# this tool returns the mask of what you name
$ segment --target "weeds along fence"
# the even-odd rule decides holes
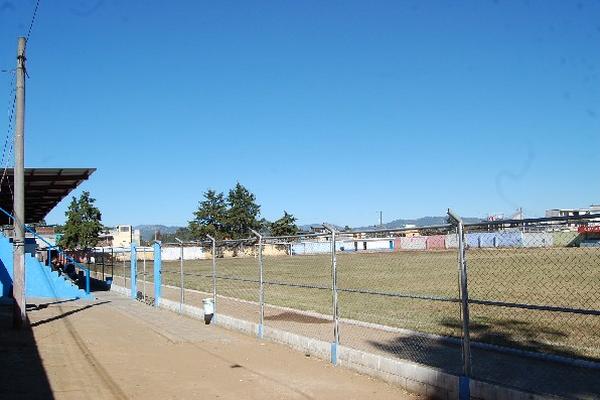
[[[339,346],[428,366],[452,374],[510,386],[537,393],[596,398],[600,392],[600,271],[600,218],[587,216],[564,219],[554,218],[463,224],[460,218],[449,214],[449,224],[422,228],[355,232],[338,232],[330,227],[324,227],[323,232],[300,236],[264,237],[257,233],[243,240],[164,243],[153,245],[152,273],[140,278],[140,250],[136,250],[137,270],[137,298],[151,296],[178,302],[180,310],[189,305],[200,307],[204,298],[214,298],[216,319],[223,315],[251,322],[258,326],[256,334],[261,337],[267,330],[287,332],[331,344],[333,362]],[[160,294],[140,294],[140,281],[151,281],[158,272]],[[126,280],[132,271],[115,267],[115,274]]]

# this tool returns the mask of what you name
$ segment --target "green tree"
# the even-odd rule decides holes
[[[288,213],[284,210],[284,214],[282,217],[270,224],[270,234],[273,236],[288,236],[297,234],[299,229],[295,223],[297,219],[293,215]]]
[[[213,190],[209,190],[203,194],[205,199],[199,203],[198,210],[194,212],[194,219],[189,221],[188,228],[193,239],[204,239],[207,234],[211,235],[217,239],[222,239],[226,236],[227,210],[227,205],[225,201],[223,193],[217,193]]]
[[[166,233],[160,235],[160,240],[165,243],[177,243],[176,239],[184,241],[189,241],[195,239],[192,235],[191,231],[186,227],[180,227],[173,233]]]
[[[271,222],[269,221],[265,218],[261,218],[258,222],[258,224],[259,228],[257,230],[261,235],[266,236],[270,236],[271,234]]]
[[[260,214],[260,207],[256,202],[255,196],[238,182],[235,187],[228,193],[227,202],[228,208],[225,228],[228,236],[233,239],[237,239],[249,236],[251,234],[250,229],[257,230],[261,228],[261,223],[257,219]]]
[[[65,214],[67,220],[63,228],[63,235],[59,243],[60,246],[69,250],[82,249],[93,247],[99,242],[98,234],[102,231],[103,227],[101,223],[101,212],[94,204],[96,200],[90,196],[90,192],[83,192],[78,200],[74,196]]]

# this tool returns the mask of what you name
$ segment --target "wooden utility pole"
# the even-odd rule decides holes
[[[14,235],[13,242],[14,246],[13,265],[13,293],[14,301],[13,323],[16,328],[24,327],[27,323],[25,291],[25,266],[24,249],[25,245],[24,180],[24,127],[25,105],[25,63],[26,59],[25,55],[26,39],[20,36],[18,43],[16,77],[16,118],[14,144],[15,157],[14,176],[14,202],[13,206],[14,214]]]

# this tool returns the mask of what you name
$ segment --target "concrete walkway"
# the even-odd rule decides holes
[[[28,311],[32,329],[18,333],[8,328],[10,320],[7,307],[0,314],[0,366],[5,373],[0,375],[1,399],[87,399],[364,399],[406,399],[417,398],[399,388],[304,355],[281,345],[263,341],[168,312],[150,307],[110,292],[96,292],[97,300],[93,302],[71,301],[50,304],[44,303]]]

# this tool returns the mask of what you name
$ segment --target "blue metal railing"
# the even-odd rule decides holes
[[[24,229],[30,233],[36,238],[43,242],[47,245],[49,250],[55,250],[67,260],[72,263],[81,270],[85,271],[85,290],[86,294],[90,294],[90,269],[77,261],[73,258],[67,254],[57,245],[53,245],[34,231],[33,229],[24,224]],[[15,220],[14,216],[5,210],[1,206],[0,211],[14,221]]]

